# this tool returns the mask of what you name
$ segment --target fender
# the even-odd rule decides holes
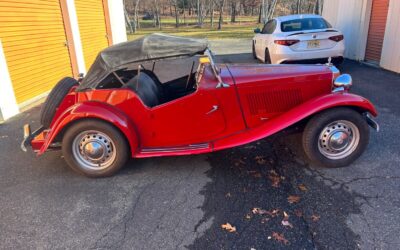
[[[229,137],[224,138],[214,141],[214,150],[220,150],[233,147],[238,146],[256,141],[271,135],[284,129],[310,116],[327,109],[337,107],[354,107],[370,113],[374,116],[377,116],[377,111],[370,101],[360,96],[347,93],[332,93],[330,94],[314,98],[286,112],[279,116],[274,118],[255,128],[249,129],[247,131],[241,132]]]
[[[131,150],[131,155],[133,156],[138,148],[139,144],[138,138],[135,127],[132,121],[118,109],[115,107],[105,103],[93,101],[88,101],[86,102],[78,103],[65,110],[52,125],[45,139],[44,138],[44,143],[37,155],[41,155],[47,150],[49,146],[62,129],[72,122],[85,118],[94,118],[103,120],[110,123],[118,128],[125,136],[129,143]]]

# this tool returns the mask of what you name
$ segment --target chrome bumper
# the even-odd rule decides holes
[[[45,128],[41,127],[33,132],[34,133],[31,133],[31,129],[29,124],[25,124],[23,128],[24,138],[21,144],[21,147],[22,151],[27,152],[27,147],[30,146],[31,146],[31,142],[37,135],[41,133],[44,129]]]
[[[365,113],[365,118],[369,126],[370,126],[378,132],[379,132],[380,128],[379,124],[373,119],[369,113]]]

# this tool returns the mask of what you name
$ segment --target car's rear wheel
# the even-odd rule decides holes
[[[307,124],[303,133],[303,145],[305,153],[314,163],[328,167],[342,167],[347,166],[353,162],[363,153],[367,146],[369,141],[369,128],[367,122],[361,114],[354,110],[347,108],[335,108],[315,115]]]
[[[78,85],[78,81],[73,78],[69,77],[65,77],[58,82],[51,91],[47,97],[46,100],[41,109],[40,120],[41,123],[44,128],[49,128],[58,107],[61,103],[72,87]]]
[[[125,138],[120,132],[120,131],[110,124],[102,121],[89,119],[80,121],[68,129],[64,135],[62,143],[62,149],[65,160],[71,168],[77,172],[90,177],[105,177],[113,175],[117,171],[125,164],[129,156],[128,151],[129,148]]]
[[[267,47],[265,50],[265,61],[264,59],[265,64],[271,64],[271,60],[269,50]]]

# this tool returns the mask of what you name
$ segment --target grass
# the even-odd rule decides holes
[[[140,20],[141,29],[139,29],[136,33],[128,35],[128,40],[133,40],[152,33],[165,33],[173,35],[194,37],[201,38],[206,38],[211,40],[222,39],[251,39],[254,35],[253,28],[260,27],[257,16],[236,16],[236,23],[225,22],[222,27],[222,31],[217,29],[218,23],[218,16],[215,14],[214,21],[214,27],[211,29],[210,18],[205,18],[203,27],[197,27],[197,16],[186,17],[186,24],[183,20],[183,16],[180,16],[180,28],[175,28],[175,18],[170,16],[161,16],[161,30],[153,27],[153,20]],[[230,16],[225,16],[224,21],[230,21]]]
[[[201,28],[193,25],[181,26],[178,29],[173,26],[163,26],[161,30],[157,28],[144,28],[139,30],[134,34],[128,35],[128,40],[133,40],[152,33],[165,33],[173,35],[183,36],[187,36],[201,38],[206,38],[210,40],[223,39],[251,39],[254,35],[253,28],[260,26],[256,22],[252,23],[230,24],[224,24],[221,30],[217,30],[217,22],[212,29],[209,24],[206,24]]]

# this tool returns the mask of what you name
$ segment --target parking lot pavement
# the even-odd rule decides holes
[[[52,248],[139,249],[287,249],[400,249],[400,241],[398,234],[400,222],[399,167],[400,161],[398,140],[400,115],[400,75],[373,68],[347,60],[341,67],[343,72],[351,73],[354,79],[354,91],[368,97],[378,106],[381,133],[371,132],[371,142],[365,154],[349,168],[325,169],[307,164],[299,143],[299,134],[282,133],[250,145],[205,155],[131,160],[123,170],[113,177],[104,179],[90,179],[77,175],[68,168],[59,152],[52,152],[38,158],[32,153],[24,153],[19,150],[19,144],[22,138],[21,128],[23,124],[29,122],[37,126],[40,107],[31,109],[0,125],[0,248],[9,249]],[[253,62],[247,40],[213,42],[212,46],[218,54],[225,54],[217,60],[225,62]],[[236,232],[230,233],[220,227],[228,222],[236,228]],[[282,225],[283,214],[288,214],[290,224]]]

